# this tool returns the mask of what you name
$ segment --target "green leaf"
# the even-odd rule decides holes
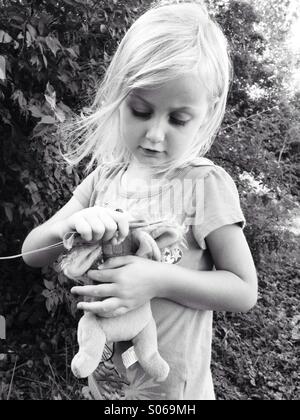
[[[46,69],[47,67],[48,69],[48,61],[45,55],[43,54],[42,53],[43,61]]]
[[[49,130],[49,126],[46,124],[37,124],[34,128],[31,137],[32,139],[39,138],[43,137],[43,136],[47,135],[47,134]]]
[[[51,281],[47,281],[49,280],[44,279],[44,283],[45,287],[49,290],[54,290],[55,288],[55,286],[53,282]]]
[[[30,63],[34,66],[40,67],[41,64],[39,59],[37,55],[33,55],[30,59]]]
[[[11,203],[4,203],[4,209],[6,216],[10,223],[12,223],[13,219],[13,211],[14,205]]]
[[[72,112],[70,108],[62,102],[59,102],[58,104],[58,108],[62,110],[65,114],[71,114]]]
[[[33,40],[35,40],[37,36],[37,32],[35,28],[32,25],[28,24],[27,23],[27,28]]]
[[[59,73],[57,77],[58,77],[59,81],[60,79],[64,84],[68,84],[70,79],[67,74],[61,74]]]
[[[19,90],[16,90],[12,96],[12,99],[17,102],[18,102],[20,109],[24,110],[27,109],[27,101],[25,97],[24,96],[23,92]]]
[[[61,122],[61,123],[65,121],[66,119],[66,117],[64,113],[61,109],[57,109],[56,111],[55,109],[55,115],[59,122]]]
[[[40,124],[55,124],[56,122],[55,118],[54,118],[50,116],[43,116],[40,122]]]
[[[13,39],[8,33],[2,30],[0,30],[0,43],[9,43],[14,40]]]
[[[74,48],[67,48],[66,50],[68,51],[73,58],[77,58],[78,56],[78,55],[75,50]]]
[[[31,105],[29,108],[30,113],[31,111],[32,116],[36,118],[40,118],[44,117],[44,115],[41,110],[42,109],[40,109],[35,105]]]
[[[33,40],[29,31],[26,31],[26,43],[27,47],[30,47],[32,43]]]
[[[4,56],[0,56],[0,80],[4,81],[5,79],[6,81],[6,58]]]
[[[45,39],[45,41],[49,49],[51,50],[55,57],[56,57],[57,52],[62,49],[62,47],[58,39],[54,37],[50,36],[47,36]]]
[[[56,109],[56,92],[52,85],[48,82],[47,84],[46,91],[45,96],[44,94],[46,100],[50,106],[52,110]]]

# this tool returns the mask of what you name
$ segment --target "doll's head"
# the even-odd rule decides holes
[[[178,224],[175,220],[170,219],[148,224],[146,221],[137,223],[131,223],[130,232],[122,244],[117,245],[113,245],[111,241],[106,242],[100,241],[85,242],[77,232],[70,232],[65,235],[63,240],[65,252],[61,254],[54,265],[55,270],[60,273],[63,272],[68,278],[80,283],[84,283],[88,284],[89,280],[86,275],[87,271],[91,269],[97,270],[108,259],[119,256],[135,255],[140,257],[171,264],[176,264],[181,261],[183,248],[187,247],[185,236],[188,227]]]
[[[83,119],[81,123],[85,139],[73,154],[68,157],[75,164],[89,154],[93,154],[87,172],[95,161],[100,162],[129,163],[133,158],[147,161],[156,173],[164,173],[186,165],[194,159],[204,155],[210,147],[223,119],[229,89],[231,70],[226,39],[218,25],[210,17],[204,5],[199,1],[176,1],[168,0],[155,2],[130,28],[120,44],[103,79],[91,109],[91,114]],[[150,154],[144,153],[144,149],[152,149],[158,153]],[[185,104],[190,109],[183,111]],[[192,113],[192,106],[197,110]]]

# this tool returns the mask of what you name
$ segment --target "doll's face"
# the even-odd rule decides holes
[[[197,134],[199,129],[205,122],[208,116],[209,104],[206,92],[195,74],[191,73],[166,83],[159,88],[133,90],[121,105],[120,109],[121,129],[125,144],[138,162],[146,165],[152,163],[159,164],[171,159],[177,159],[187,150]]]
[[[90,245],[86,244],[86,245],[75,246],[74,248],[69,251],[66,255],[62,256],[61,260],[58,266],[58,271],[63,271],[67,277],[76,281],[82,277],[92,266],[98,260],[102,262],[102,249],[98,244],[94,244]]]
[[[185,231],[185,227],[170,222],[162,221],[156,223],[133,229],[122,244],[118,245],[112,245],[110,241],[106,243],[101,243],[101,241],[87,243],[77,234],[72,234],[70,238],[66,238],[65,243],[65,248],[69,250],[67,254],[62,254],[56,267],[56,271],[64,273],[68,278],[78,282],[82,280],[87,271],[91,269],[98,269],[98,265],[101,264],[109,258],[127,255],[138,255],[142,257],[159,261],[161,260],[160,248],[171,247],[182,242]]]

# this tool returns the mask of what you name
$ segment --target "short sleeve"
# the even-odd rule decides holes
[[[196,219],[198,222],[194,224],[193,229],[194,236],[197,242],[202,249],[207,249],[205,238],[214,231],[226,225],[239,224],[243,230],[247,224],[240,204],[240,200],[238,191],[234,181],[230,175],[222,168],[215,165],[205,178],[202,184],[203,192],[202,196],[203,198],[201,208],[196,211],[201,213],[201,217]]]
[[[73,196],[87,209],[90,205],[90,201],[94,190],[99,180],[101,171],[102,171],[102,167],[100,166],[92,172],[77,186],[73,192]]]

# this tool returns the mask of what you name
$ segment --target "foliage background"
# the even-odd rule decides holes
[[[299,228],[295,224],[299,218],[299,161],[300,93],[296,75],[299,70],[299,50],[289,48],[290,31],[300,15],[298,0],[266,1],[207,0],[211,12],[224,30],[230,42],[235,75],[224,124],[208,157],[228,170],[237,183],[248,224],[246,235],[254,257],[259,276],[260,290],[258,306],[247,315],[219,313],[215,315],[215,336],[213,352],[213,367],[218,399],[296,399],[300,398],[299,357],[300,326],[298,289],[299,285]],[[114,1],[72,0],[0,0],[0,256],[17,254],[30,230],[52,216],[71,197],[72,191],[82,178],[82,167],[68,168],[59,156],[57,126],[73,113],[77,113],[91,101],[97,85],[126,30],[151,2],[144,0]],[[37,270],[25,266],[22,260],[0,262],[1,277],[0,290],[0,313],[7,318],[7,342],[1,341],[0,360],[0,399],[75,399],[88,398],[82,392],[83,382],[76,381],[70,374],[70,362],[75,351],[76,314],[66,284],[48,268]]]

